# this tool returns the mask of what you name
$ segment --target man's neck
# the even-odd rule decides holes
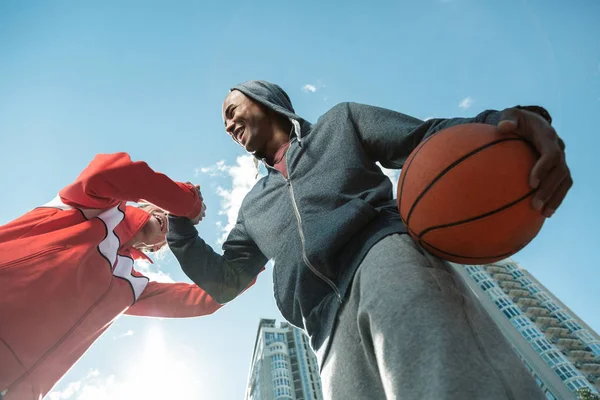
[[[265,158],[269,165],[273,164],[274,157],[279,149],[290,141],[290,133],[282,129],[277,129],[274,133],[272,140],[269,142],[265,151]]]

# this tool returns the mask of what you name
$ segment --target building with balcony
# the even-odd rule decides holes
[[[475,266],[451,265],[473,291],[504,334],[546,395],[547,399],[573,399],[575,390],[588,387],[596,395],[600,390],[600,336],[528,272],[511,259],[489,265]]]
[[[302,331],[284,322],[277,326],[274,319],[261,319],[258,327],[250,369],[245,397],[246,400],[323,400],[318,364],[316,357],[309,345],[309,339]]]

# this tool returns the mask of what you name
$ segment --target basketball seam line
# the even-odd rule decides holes
[[[400,187],[400,193],[398,197],[398,208],[399,212],[401,210],[402,198],[404,183],[410,167],[416,156],[428,141],[435,136],[437,132],[431,135],[419,144],[416,150],[416,151],[408,164],[409,165],[403,165],[403,169],[405,166],[406,168],[402,177],[402,181]]]
[[[505,138],[496,140],[473,150],[452,163],[443,170],[428,184],[414,201],[408,214],[406,220],[406,224],[408,225],[413,212],[419,202],[432,187],[445,175],[451,170],[459,164],[478,153],[496,144],[507,141],[512,141],[516,140],[525,142],[525,140],[521,138],[514,137],[512,138]]]
[[[476,216],[467,219],[445,224],[429,227],[422,231],[417,237],[421,238],[427,233],[433,230],[445,228],[459,225],[471,222],[494,214],[500,212],[517,204],[530,196],[535,193],[536,189],[531,190],[531,191],[517,199],[498,208]]]
[[[505,253],[501,253],[503,254],[488,256],[490,255],[480,256],[468,256],[457,254],[451,253],[440,249],[432,245],[423,239],[419,238],[419,244],[425,248],[424,244],[428,246],[438,252],[443,253],[447,255],[460,258],[471,259],[476,259],[501,258],[505,258],[515,253],[512,251]],[[522,247],[516,250],[519,251],[524,247]]]

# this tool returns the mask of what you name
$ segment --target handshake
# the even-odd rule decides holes
[[[206,215],[206,205],[203,198],[200,188],[200,185],[196,184],[192,184],[191,182],[186,182],[189,184],[195,187],[197,191],[202,204],[201,210],[197,216],[191,219],[192,223],[196,226]]]

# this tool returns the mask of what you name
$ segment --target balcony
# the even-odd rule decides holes
[[[504,281],[499,281],[500,286],[505,289],[511,290],[512,289],[520,289],[521,287],[520,283],[516,281],[512,280],[502,280]]]
[[[587,378],[590,382],[594,384],[595,383],[599,381],[600,375],[594,374],[592,373],[587,376]]]
[[[529,291],[519,288],[514,288],[516,289],[511,289],[508,291],[508,295],[514,300],[516,300],[519,298],[529,296]]]
[[[538,306],[540,303],[540,301],[534,298],[526,296],[525,296],[515,299],[515,300],[518,305],[523,308],[526,307],[534,306]]]
[[[585,350],[579,349],[575,349],[577,350],[573,350],[567,351],[566,355],[571,358],[578,361],[589,361],[594,359],[594,355],[592,352]]]
[[[571,338],[572,337],[563,337],[557,339],[556,344],[564,348],[565,349],[573,349],[581,347],[581,344],[579,340]]]
[[[582,363],[580,369],[585,372],[591,374],[595,374],[600,373],[600,363],[594,362],[590,362],[588,363]]]
[[[534,306],[530,306],[528,307],[524,307],[523,310],[527,316],[531,318],[535,316],[535,317],[542,316],[546,316],[550,313],[549,312],[546,308]]]
[[[487,265],[484,267],[485,271],[486,271],[491,274],[498,273],[506,273],[506,271],[504,267],[503,266],[495,265]]]
[[[513,276],[511,274],[503,273],[505,272],[500,272],[492,275],[494,279],[500,282],[501,281],[511,281],[513,280]]]
[[[569,334],[569,330],[560,326],[551,326],[544,329],[542,329],[548,339],[549,339],[555,343],[559,340],[557,339],[566,338],[570,338]]]
[[[555,327],[559,325],[559,321],[555,318],[550,316],[536,316],[531,319],[541,328],[548,328]]]

